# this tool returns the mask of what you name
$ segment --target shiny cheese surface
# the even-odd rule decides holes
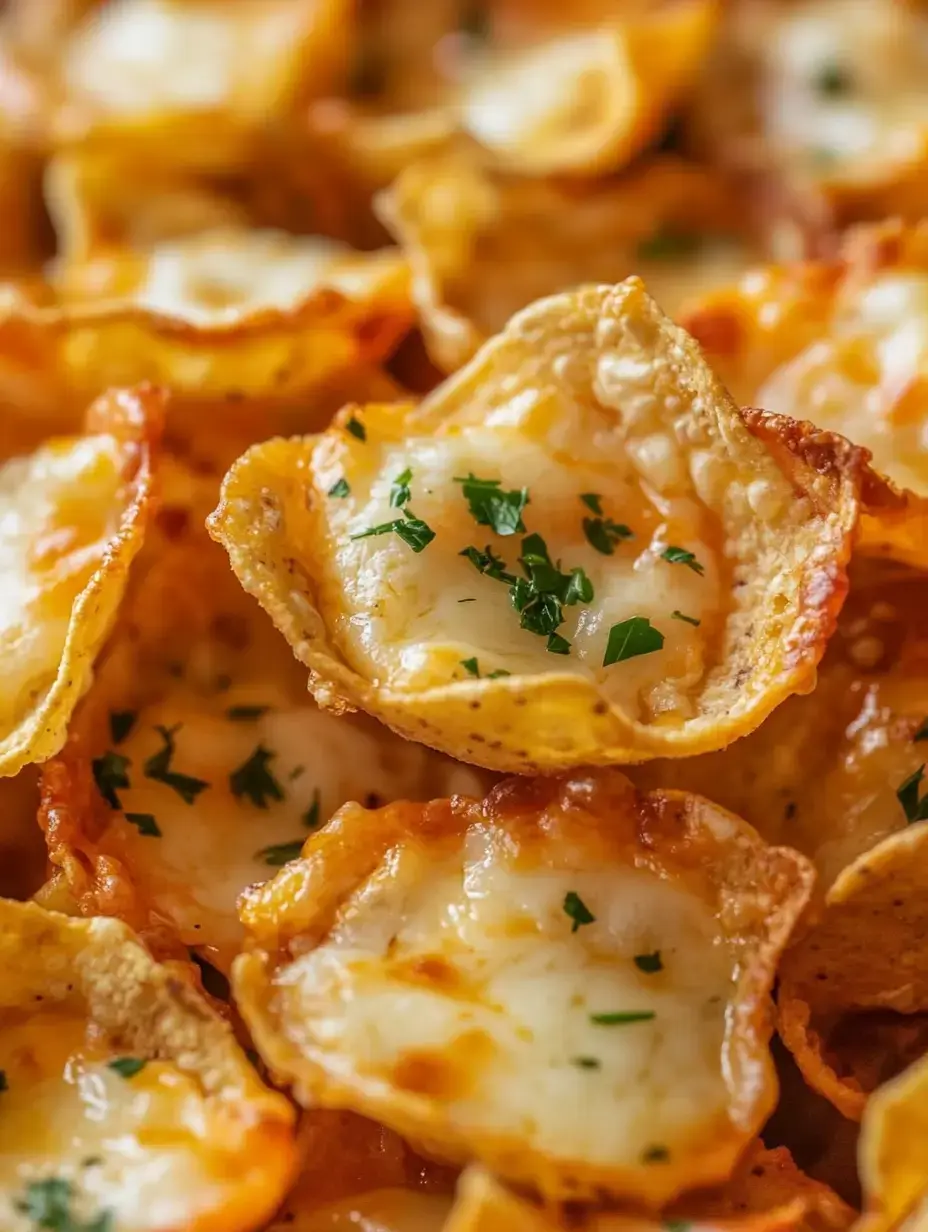
[[[452,1198],[443,1195],[419,1193],[401,1189],[381,1189],[325,1205],[313,1210],[295,1212],[282,1223],[272,1225],[269,1232],[441,1232],[452,1207]]]

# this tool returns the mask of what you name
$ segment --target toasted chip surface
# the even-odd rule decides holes
[[[510,1177],[531,1182],[550,1196],[591,1195],[600,1190],[659,1204],[688,1186],[721,1179],[772,1102],[774,1079],[767,1052],[767,994],[776,958],[809,891],[812,872],[795,852],[766,848],[751,829],[693,796],[639,796],[617,771],[558,780],[506,781],[481,802],[461,797],[424,806],[396,805],[373,813],[348,805],[305,846],[303,859],[242,899],[250,947],[232,969],[237,998],[263,1056],[292,1082],[300,1100],[358,1109],[456,1159],[480,1158]]]
[[[864,1215],[859,1226],[863,1232],[886,1232],[890,1229],[903,1228],[918,1232],[928,1215],[928,1159],[925,1148],[928,1126],[926,1115],[928,1088],[928,1061],[923,1057],[903,1073],[877,1090],[868,1103],[863,1120],[860,1144],[860,1168],[864,1191]]]
[[[0,470],[0,515],[4,528],[0,565],[5,590],[0,640],[4,682],[0,714],[0,774],[11,775],[29,762],[42,761],[62,747],[70,713],[91,682],[93,663],[113,622],[125,588],[129,565],[140,547],[148,516],[152,481],[152,452],[160,433],[162,397],[156,391],[116,391],[102,398],[89,412],[84,435],[52,440],[27,456],[11,459]]]
[[[115,921],[77,921],[30,905],[1,901],[0,1064],[5,1076],[0,1144],[0,1217],[11,1232],[49,1226],[103,1229],[251,1229],[276,1208],[293,1166],[292,1113],[284,1097],[266,1090],[235,1043],[230,1030],[182,978],[154,962],[126,927]]]
[[[858,514],[863,462],[841,439],[813,434],[791,421],[739,414],[685,335],[663,317],[636,280],[544,300],[519,315],[468,366],[418,406],[349,408],[322,437],[270,442],[251,450],[230,472],[211,525],[244,585],[263,604],[311,672],[311,688],[324,705],[359,705],[407,735],[492,768],[526,770],[681,755],[721,746],[753,728],[785,695],[808,687],[845,592],[844,567]]]

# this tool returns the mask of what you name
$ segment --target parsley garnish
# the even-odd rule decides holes
[[[566,639],[555,633],[549,635],[546,646],[547,651],[554,654],[567,655],[570,653],[571,643]]]
[[[270,867],[280,867],[299,857],[303,846],[303,840],[299,839],[265,847],[256,853],[256,858],[261,860]]]
[[[116,788],[126,788],[130,786],[127,770],[131,763],[129,758],[108,750],[100,757],[92,760],[92,772],[98,790],[111,808],[118,810],[122,807],[116,792]]]
[[[608,666],[628,659],[660,650],[664,643],[664,635],[651,625],[649,618],[637,616],[611,626],[602,666]]]
[[[137,719],[137,712],[131,711],[110,712],[109,722],[112,739],[115,744],[121,743],[130,733]]]
[[[589,1018],[591,1023],[604,1026],[625,1025],[654,1020],[656,1016],[655,1011],[630,1011],[626,1012],[610,1012],[590,1014]]]
[[[465,597],[456,601],[461,604],[473,602],[477,600],[473,597]]]
[[[915,733],[913,737],[913,742],[928,740],[928,719],[926,719]]]
[[[686,615],[675,609],[672,613],[672,618],[685,622],[695,627],[699,627],[701,623],[700,619],[695,618]]]
[[[584,493],[580,498],[583,502],[594,514],[602,515],[602,506],[601,504],[602,498],[599,494],[591,493]]]
[[[357,439],[363,442],[367,440],[366,430],[363,424],[352,415],[345,423],[346,430]]]
[[[209,783],[191,776],[171,770],[170,764],[175,752],[174,734],[180,729],[180,724],[170,729],[158,725],[155,729],[161,736],[165,746],[145,761],[143,771],[146,777],[170,787],[188,804],[192,804],[200,793],[209,787]]]
[[[230,707],[226,712],[226,716],[233,721],[251,721],[256,720],[264,715],[270,708],[269,706],[257,705],[252,706],[246,705]]]
[[[928,793],[919,800],[919,789],[924,776],[925,765],[923,764],[901,784],[896,793],[898,799],[904,811],[907,822],[911,824],[928,819]]]
[[[312,801],[302,817],[302,821],[305,827],[309,829],[315,828],[319,824],[320,806],[320,794],[318,789],[314,789]]]
[[[269,799],[280,801],[284,799],[283,789],[268,769],[268,764],[275,755],[259,743],[249,758],[229,775],[229,783],[232,793],[239,798],[246,796],[254,806],[263,809],[267,808]]]
[[[595,917],[577,893],[573,891],[568,891],[563,902],[563,911],[573,921],[571,930],[572,934],[577,931],[581,926],[590,924],[595,921]]]
[[[481,574],[485,574],[491,578],[513,584],[517,581],[516,576],[507,572],[505,562],[496,555],[488,544],[483,552],[472,545],[464,549],[458,554],[467,558]]]
[[[818,92],[826,96],[837,97],[849,93],[853,87],[853,78],[849,71],[835,62],[827,62],[819,69],[815,77],[815,86]]]
[[[300,777],[305,771],[305,765],[298,765],[292,770],[288,776],[288,781],[293,781]]]
[[[459,19],[459,29],[462,34],[475,41],[484,42],[489,39],[492,26],[490,9],[485,0],[464,0],[461,9]]]
[[[127,813],[124,814],[126,821],[136,827],[142,836],[158,837],[162,837],[162,833],[159,828],[156,819],[153,814],[143,813]]]
[[[478,678],[480,677],[480,672],[476,656],[465,660],[460,661],[461,665],[469,675]]]
[[[616,523],[609,519],[598,518],[584,518],[582,523],[585,536],[592,547],[603,555],[613,555],[616,544],[622,541],[633,537],[633,533],[628,526]]]
[[[472,514],[478,524],[490,526],[497,534],[504,536],[525,532],[521,514],[529,500],[528,489],[502,490],[500,480],[480,479],[470,473],[467,478],[455,477],[454,482],[460,483]]]
[[[391,485],[389,503],[391,507],[402,508],[410,499],[410,490],[409,486],[412,476],[412,471],[407,466],[396,478]]]
[[[584,1069],[597,1069],[601,1068],[601,1063],[599,1059],[589,1056],[579,1056],[572,1058],[572,1064]]]
[[[350,486],[345,478],[341,476],[328,491],[327,496],[335,498],[342,498],[347,497],[350,493]]]
[[[658,949],[652,953],[641,954],[634,956],[634,962],[637,968],[645,973],[651,974],[660,972],[663,968],[661,953]]]
[[[50,1176],[42,1180],[29,1182],[26,1187],[24,1199],[14,1203],[16,1210],[30,1218],[37,1229],[42,1229],[48,1232],[111,1232],[113,1216],[111,1211],[102,1211],[98,1216],[86,1222],[80,1220],[72,1214],[70,1208],[73,1196],[73,1185],[68,1181]]]
[[[653,1145],[645,1150],[642,1155],[642,1161],[646,1163],[667,1162],[670,1156],[669,1150],[665,1146],[657,1145]]]
[[[146,1059],[129,1056],[124,1056],[112,1060],[107,1063],[107,1067],[124,1078],[129,1079],[135,1076],[147,1065]]]
[[[0,1092],[4,1092],[9,1089],[8,1082],[5,1072],[6,1071],[0,1070]]]
[[[410,510],[403,508],[405,519],[396,519],[351,535],[352,540],[394,532],[418,555],[435,537],[435,533],[423,520],[414,517]]]
[[[662,1228],[667,1232],[687,1232],[692,1226],[692,1222],[685,1220],[667,1220],[662,1223]]]
[[[658,229],[650,236],[639,241],[636,251],[639,259],[648,260],[660,260],[672,258],[680,258],[695,255],[701,247],[703,242],[702,237],[697,233],[666,226]]]
[[[661,554],[661,558],[671,563],[679,563],[685,565],[701,576],[704,572],[704,567],[697,559],[694,554],[682,548],[675,546],[668,546]]]

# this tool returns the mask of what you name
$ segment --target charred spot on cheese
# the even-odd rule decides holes
[[[283,788],[270,771],[269,764],[276,755],[259,743],[245,762],[230,773],[229,778],[230,789],[235,797],[246,797],[256,808],[267,809],[269,800],[281,801],[285,798]]]
[[[649,974],[659,973],[663,968],[663,964],[660,949],[651,953],[643,953],[634,956],[634,962],[637,968],[643,972]]]
[[[161,737],[163,747],[145,761],[143,771],[145,777],[169,787],[177,793],[186,804],[192,805],[199,794],[210,786],[207,782],[171,769],[171,763],[176,750],[174,738],[181,725],[177,724],[172,729],[158,724],[155,729]]]

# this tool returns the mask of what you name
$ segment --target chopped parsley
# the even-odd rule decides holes
[[[5,1071],[0,1070],[0,1092],[4,1092],[9,1089],[8,1082]]]
[[[473,657],[468,659],[460,661],[461,665],[469,675],[478,678],[480,677],[480,672],[477,657]]]
[[[901,784],[896,793],[898,799],[904,811],[907,822],[911,824],[928,819],[928,793],[919,799],[920,786],[924,777],[925,765],[923,764]]]
[[[106,1064],[108,1068],[126,1079],[130,1079],[136,1075],[144,1069],[147,1063],[146,1059],[129,1056],[114,1058]]]
[[[127,771],[131,763],[129,758],[108,750],[100,757],[92,760],[92,772],[98,790],[111,808],[118,810],[122,808],[116,789],[129,787],[130,783]]]
[[[685,565],[701,576],[704,572],[704,567],[697,559],[694,554],[682,548],[675,546],[668,546],[661,554],[661,558],[671,563],[677,563]]]
[[[302,815],[302,823],[308,829],[313,829],[318,825],[320,813],[320,793],[317,787],[314,791],[311,803]]]
[[[637,968],[644,973],[651,974],[657,973],[664,969],[661,956],[661,952],[658,950],[651,953],[645,953],[634,956],[634,962]]]
[[[288,776],[288,781],[293,781],[300,777],[305,771],[306,767],[303,765],[298,765],[292,770]]]
[[[575,891],[568,891],[563,902],[563,911],[573,921],[571,930],[573,934],[582,926],[587,925],[595,921],[595,917],[580,897]]]
[[[490,38],[492,27],[490,7],[486,0],[463,0],[458,21],[458,27],[461,33],[470,39],[479,42],[486,42]]]
[[[689,616],[675,609],[672,613],[672,618],[689,624],[695,627],[699,627],[701,623],[700,619]]]
[[[835,62],[825,62],[816,73],[814,82],[816,90],[821,94],[831,97],[839,97],[847,94],[853,89],[853,77],[847,69]]]
[[[468,603],[476,601],[475,597],[468,597],[457,600],[458,604]]]
[[[73,1188],[72,1182],[59,1178],[49,1177],[41,1180],[29,1182],[26,1187],[24,1198],[14,1203],[16,1210],[30,1218],[36,1228],[54,1232],[111,1232],[113,1225],[112,1211],[105,1210],[88,1221],[79,1220],[72,1212]]]
[[[593,1070],[601,1068],[601,1061],[597,1058],[589,1056],[579,1056],[572,1058],[572,1064],[580,1068]]]
[[[651,235],[639,241],[636,251],[639,259],[648,260],[662,260],[692,256],[696,254],[702,246],[703,238],[698,233],[669,226],[664,226],[659,228]]]
[[[390,507],[401,508],[410,500],[410,491],[409,484],[412,478],[412,470],[407,466],[394,480],[391,486],[389,500]]]
[[[622,541],[633,537],[633,533],[628,526],[616,523],[607,518],[595,517],[597,518],[584,518],[582,523],[585,536],[592,547],[603,555],[613,555],[616,544]]]
[[[664,635],[650,624],[650,620],[645,617],[637,616],[611,626],[602,666],[608,666],[612,664],[660,650],[664,643]]]
[[[642,1162],[649,1163],[667,1162],[670,1157],[670,1152],[665,1146],[659,1145],[654,1145],[647,1148],[642,1155]]]
[[[913,742],[916,742],[928,740],[928,719],[926,719],[915,733],[913,737]]]
[[[172,788],[188,805],[193,803],[198,795],[209,787],[210,783],[170,769],[175,750],[174,737],[181,725],[169,729],[159,725],[155,729],[161,736],[164,747],[145,761],[143,771],[146,777]]]
[[[259,744],[247,760],[229,775],[229,784],[232,792],[237,798],[246,797],[256,808],[267,809],[269,800],[283,801],[284,797],[283,789],[267,767],[275,754]]]
[[[607,1026],[626,1025],[654,1020],[656,1016],[654,1011],[628,1011],[626,1012],[615,1012],[595,1013],[589,1015],[590,1022],[596,1025]]]
[[[350,486],[345,478],[341,476],[328,491],[327,496],[335,498],[346,498],[350,493]]]
[[[110,713],[109,722],[112,739],[115,744],[121,743],[130,733],[137,719],[137,711],[119,711]]]
[[[683,1220],[667,1220],[662,1223],[662,1228],[667,1232],[687,1232],[692,1226],[691,1221]]]
[[[415,517],[409,510],[404,508],[405,520],[399,518],[351,535],[352,540],[394,532],[418,555],[435,537],[435,532],[423,521]]]
[[[269,706],[259,705],[241,705],[228,708],[226,712],[226,717],[234,721],[251,721],[256,720],[264,715],[270,708]]]
[[[528,488],[502,490],[500,480],[480,479],[470,473],[467,478],[455,477],[454,482],[461,484],[464,496],[477,523],[489,526],[499,535],[506,536],[526,531],[521,515],[529,499]]]
[[[571,643],[566,639],[555,633],[549,635],[546,646],[547,651],[554,654],[567,655],[570,653]]]
[[[503,581],[509,584],[514,584],[517,580],[515,575],[506,572],[506,566],[504,561],[494,553],[488,544],[483,552],[472,545],[464,549],[458,554],[467,558],[481,574],[485,574],[495,580]]]
[[[256,858],[261,860],[267,865],[273,867],[280,867],[299,857],[303,846],[303,840],[297,839],[287,842],[268,846],[256,852]]]
[[[156,837],[163,837],[154,815],[147,813],[140,813],[128,812],[124,814],[126,821],[137,828],[141,836]]]
[[[602,498],[599,494],[593,493],[584,493],[580,498],[587,507],[596,515],[602,515]]]
[[[366,430],[363,424],[352,415],[345,423],[346,430],[357,439],[363,442],[367,440]]]

